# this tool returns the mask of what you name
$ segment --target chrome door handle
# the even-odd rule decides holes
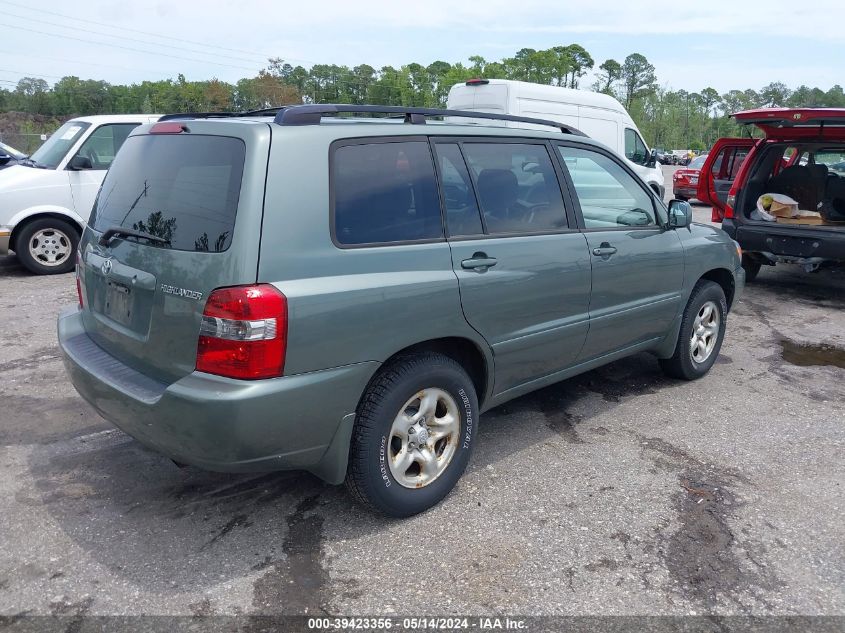
[[[479,272],[484,272],[491,267],[497,265],[497,258],[487,257],[486,253],[480,252],[475,252],[471,258],[462,260],[461,267],[468,270],[476,270]]]
[[[617,249],[609,244],[608,242],[603,242],[600,246],[592,249],[593,255],[598,256],[605,257],[609,257],[617,252]]]

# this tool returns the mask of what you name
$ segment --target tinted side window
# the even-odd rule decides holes
[[[567,223],[559,184],[548,151],[544,145],[513,143],[504,144],[490,143],[464,143],[463,152],[474,179],[478,198],[488,233],[526,233],[559,230],[567,227]]]
[[[638,226],[656,226],[654,206],[650,194],[645,191],[642,186],[615,161],[603,154],[588,150],[559,146],[559,152],[572,179],[581,208],[586,228],[606,228]]]
[[[431,155],[428,144],[420,141],[346,145],[335,149],[333,160],[334,228],[336,242],[345,245],[353,245],[435,239],[443,236],[440,206]]]
[[[464,236],[482,234],[483,230],[475,195],[469,174],[458,144],[435,144],[446,213],[446,224],[450,236]]]
[[[129,124],[120,124],[104,125],[95,130],[85,141],[80,148],[77,155],[88,158],[91,162],[93,169],[104,170],[109,168],[115,156],[133,129],[139,125],[135,123]]]

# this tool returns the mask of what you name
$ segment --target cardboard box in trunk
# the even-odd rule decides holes
[[[798,205],[785,203],[773,200],[768,211],[769,214],[774,216],[779,219],[782,218],[790,218],[795,217],[798,213]]]
[[[779,224],[802,225],[819,225],[826,224],[819,214],[814,216],[801,216],[792,218],[790,217],[777,217],[776,222]]]

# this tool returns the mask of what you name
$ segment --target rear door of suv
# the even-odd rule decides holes
[[[255,283],[267,158],[271,133],[268,124],[189,120],[157,123],[137,130],[128,138],[112,164],[95,203],[91,218],[80,247],[80,280],[85,332],[97,345],[129,367],[167,385],[195,370],[199,335],[205,301],[216,287]]]
[[[463,310],[468,322],[493,348],[496,365],[495,391],[499,393],[575,364],[587,335],[590,288],[590,263],[584,236],[574,226],[574,216],[564,203],[559,174],[552,159],[550,146],[542,139],[475,138],[434,138],[434,146],[453,267],[459,281]]]

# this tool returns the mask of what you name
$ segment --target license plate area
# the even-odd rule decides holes
[[[820,240],[811,238],[801,238],[785,236],[768,236],[766,240],[767,245],[772,253],[779,255],[787,255],[801,257],[807,257],[812,255],[816,252],[820,245]]]
[[[103,312],[109,318],[122,325],[128,326],[131,322],[132,318],[132,293],[130,288],[123,284],[112,281],[108,281],[106,291],[105,303]]]

